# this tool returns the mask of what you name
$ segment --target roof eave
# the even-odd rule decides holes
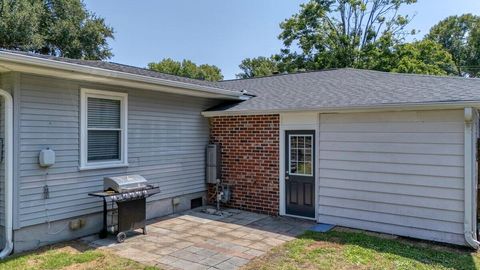
[[[8,66],[10,71],[23,71],[19,68],[19,65],[30,66],[38,68],[43,68],[62,71],[80,73],[92,76],[109,78],[117,80],[120,79],[140,83],[178,88],[189,90],[193,92],[202,92],[216,98],[221,98],[237,100],[243,100],[243,93],[219,88],[169,80],[124,72],[111,70],[95,67],[86,66],[78,64],[59,61],[18,54],[2,51],[0,51],[0,66],[3,62],[4,66]]]
[[[309,112],[326,113],[346,113],[392,111],[401,111],[424,110],[453,109],[461,109],[469,107],[476,108],[480,108],[480,100],[478,101],[463,101],[441,102],[417,103],[406,103],[386,104],[359,106],[335,107],[312,108],[294,109],[282,109],[260,110],[241,110],[233,111],[235,110],[227,111],[205,111],[201,113],[205,117],[228,116],[255,115],[268,115],[286,113],[303,113]]]

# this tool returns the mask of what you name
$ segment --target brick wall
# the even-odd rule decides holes
[[[250,211],[278,216],[279,206],[279,115],[256,115],[254,116],[230,116],[214,117],[210,119],[211,137],[211,142],[220,144],[222,148],[222,179],[224,183],[233,185],[232,200],[227,206]],[[214,193],[214,185],[209,185],[209,199]]]

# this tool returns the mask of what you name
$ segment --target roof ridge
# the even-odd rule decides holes
[[[387,74],[392,75],[420,77],[424,77],[440,79],[449,79],[472,80],[480,80],[480,78],[476,78],[464,77],[449,75],[437,75],[425,74],[405,73],[384,71],[376,70],[355,68],[349,67],[345,67],[343,68],[331,68],[319,70],[302,71],[298,72],[290,73],[274,74],[266,76],[259,77],[243,78],[237,79],[233,79],[218,81],[219,83],[228,82],[242,81],[249,80],[262,79],[276,77],[294,75],[298,75],[323,72],[339,70],[349,70],[363,72],[367,72]]]
[[[345,68],[343,69],[348,69],[358,71],[370,72],[388,74],[404,76],[420,77],[424,77],[440,79],[450,79],[471,80],[480,80],[480,78],[474,77],[463,77],[451,75],[439,75],[425,74],[407,73],[403,73],[391,71],[392,72],[386,71],[375,70],[365,69],[349,68]]]
[[[219,83],[226,82],[237,81],[250,80],[267,78],[284,76],[293,75],[304,74],[313,73],[330,71],[337,70],[348,69],[346,68],[330,68],[326,69],[318,70],[298,71],[293,73],[286,73],[267,75],[268,76],[254,77],[245,78],[231,79],[218,81]]]

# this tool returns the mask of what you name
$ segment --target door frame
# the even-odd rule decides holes
[[[318,221],[319,195],[319,156],[320,126],[320,114],[317,112],[313,112],[301,113],[294,112],[290,113],[281,113],[280,116],[279,141],[279,160],[278,158],[279,166],[279,215]],[[315,173],[314,171],[315,179],[315,218],[291,215],[286,214],[286,199],[285,176],[286,167],[285,166],[285,157],[286,131],[290,131],[288,130],[295,131],[306,130],[311,131],[315,131],[314,135],[315,137],[315,161],[314,159],[315,167]]]

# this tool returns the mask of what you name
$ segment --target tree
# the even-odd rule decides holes
[[[272,57],[269,58],[265,57],[259,57],[255,58],[245,58],[238,67],[243,71],[235,76],[242,79],[246,78],[259,77],[268,76],[279,72],[278,66],[278,62]]]
[[[184,60],[181,62],[167,58],[157,63],[153,62],[148,64],[148,69],[163,73],[185,77],[202,80],[213,81],[218,81],[224,79],[220,69],[214,65],[210,65],[204,64],[198,66],[190,60]]]
[[[0,47],[7,49],[30,51],[45,54],[73,58],[93,60],[101,60],[110,58],[112,54],[107,42],[108,38],[113,38],[113,29],[107,25],[103,19],[88,11],[81,0],[0,0]]]
[[[451,53],[456,66],[456,71],[457,75],[462,76],[478,77],[480,74],[480,21],[480,17],[469,14],[465,14],[460,16],[452,16],[448,17],[432,27],[427,37],[427,38],[435,41],[439,43]]]
[[[433,75],[447,75],[455,73],[456,67],[451,54],[447,51],[439,44],[431,40],[425,39],[425,40],[399,45],[397,47],[391,62],[391,66],[389,71],[404,73],[426,74]]]
[[[282,31],[278,38],[284,42],[285,48],[282,53],[283,57],[293,59],[297,64],[302,60],[302,68],[312,70],[328,68],[357,67],[360,61],[365,61],[366,53],[377,47],[381,39],[383,47],[388,40],[388,48],[400,43],[407,34],[406,27],[411,20],[411,16],[398,14],[401,6],[415,3],[417,0],[312,0],[305,4],[301,5],[301,11],[280,24]]]

